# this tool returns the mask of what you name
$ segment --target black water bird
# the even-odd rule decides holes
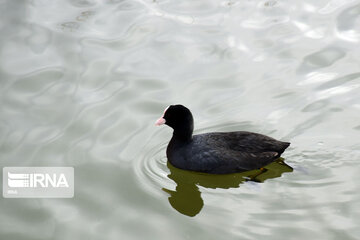
[[[267,136],[257,133],[244,131],[226,132],[216,132],[193,135],[194,122],[193,117],[189,109],[181,105],[171,105],[165,109],[163,116],[156,121],[156,125],[160,125],[165,124],[173,128],[173,135],[167,147],[167,157],[171,164],[178,168],[192,171],[217,174],[223,174],[241,172],[261,168],[279,158],[280,156],[290,144],[289,142],[283,142]]]

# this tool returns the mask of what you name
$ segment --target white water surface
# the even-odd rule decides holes
[[[73,239],[158,239],[217,239],[325,239],[359,239],[360,227],[360,1],[350,0],[289,1],[141,0],[70,0],[66,1],[32,0],[0,0],[0,166],[73,166],[75,170],[75,197],[71,199],[0,199],[0,239],[54,240]],[[266,134],[278,139],[290,141],[291,145],[283,155],[285,162],[269,166],[267,174],[251,178],[258,173],[221,178],[192,174],[167,166],[165,150],[172,133],[168,127],[155,127],[154,123],[168,104],[180,103],[192,109],[195,120],[195,132],[247,130]]]

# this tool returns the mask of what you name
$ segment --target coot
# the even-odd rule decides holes
[[[290,144],[289,142],[282,142],[261,134],[243,131],[229,132],[216,132],[193,135],[193,117],[189,109],[181,105],[171,105],[165,109],[163,116],[156,121],[156,125],[160,125],[165,124],[173,128],[173,135],[167,147],[166,155],[172,165],[178,168],[205,173],[222,174],[246,171],[260,168],[270,163],[279,157]]]

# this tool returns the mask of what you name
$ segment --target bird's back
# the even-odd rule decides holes
[[[267,136],[260,134],[242,131],[236,132],[217,132],[194,135],[191,141],[185,144],[172,139],[168,146],[167,153],[169,161],[175,166],[179,168],[196,171],[211,173],[229,173],[245,171],[259,168],[268,164],[279,157],[284,150],[289,146],[289,143],[279,141]]]

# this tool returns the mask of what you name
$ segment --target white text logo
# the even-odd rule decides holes
[[[47,174],[38,173],[30,174],[12,173],[8,172],[8,186],[13,188],[18,187],[43,187],[43,188],[51,186],[52,187],[69,187],[68,183],[64,174],[60,174],[59,176],[56,174],[51,174],[53,175]]]
[[[72,198],[74,195],[74,168],[70,167],[3,167],[3,197],[8,198]]]

